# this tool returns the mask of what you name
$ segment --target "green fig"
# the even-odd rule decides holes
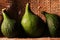
[[[1,27],[1,32],[2,32],[4,36],[9,37],[14,37],[18,34],[16,30],[17,30],[17,27],[14,25],[16,25],[16,21],[10,18],[9,17],[6,13],[6,8],[4,8],[3,10],[2,8],[3,20]]]
[[[59,19],[57,15],[48,13],[44,11],[42,13],[45,15],[48,26],[50,34],[52,37],[55,37],[59,35],[58,28],[60,29],[59,27],[60,27],[59,23],[60,25],[59,20]]]
[[[43,20],[38,17],[38,16],[33,14],[29,7],[29,3],[26,4],[25,14],[24,14],[22,19],[21,22],[22,25],[25,31],[28,35],[28,36],[33,37],[40,37],[43,33],[45,24]]]

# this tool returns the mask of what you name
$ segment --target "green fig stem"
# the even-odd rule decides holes
[[[2,9],[3,18],[6,19],[7,17],[7,15],[5,13],[6,8]]]
[[[26,11],[24,12],[28,12],[29,10],[29,3],[26,4],[26,10],[25,8]]]

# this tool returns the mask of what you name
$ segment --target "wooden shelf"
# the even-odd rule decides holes
[[[2,37],[4,38],[0,38],[0,40],[60,40],[60,38],[48,38],[50,37],[46,38],[6,38]]]

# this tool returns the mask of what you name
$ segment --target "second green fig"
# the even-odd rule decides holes
[[[21,23],[25,31],[29,36],[34,37],[38,37],[42,35],[44,31],[45,24],[42,19],[37,16],[31,12],[30,8],[29,7],[29,3],[26,4],[25,14],[23,16]]]

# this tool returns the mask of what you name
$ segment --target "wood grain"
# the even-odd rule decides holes
[[[0,40],[60,40],[60,38],[0,38]]]
[[[50,38],[0,38],[0,40],[50,40]]]

